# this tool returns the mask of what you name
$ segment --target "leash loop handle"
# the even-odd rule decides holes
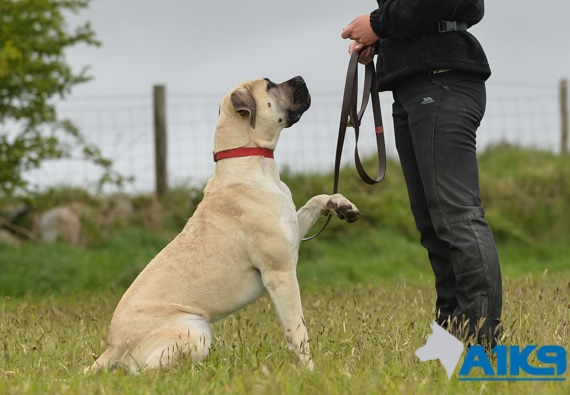
[[[372,62],[365,66],[365,75],[363,91],[360,110],[357,111],[356,104],[357,100],[358,70],[358,53],[354,52],[351,56],[345,89],[345,95],[341,115],[341,127],[344,141],[344,135],[350,119],[350,125],[354,128],[355,138],[355,152],[354,154],[355,164],[358,174],[365,183],[372,185],[382,181],[385,176],[386,170],[386,153],[383,124],[378,92],[376,86],[376,78],[374,66]],[[362,164],[358,149],[358,142],[362,118],[367,107],[369,100],[372,102],[372,108],[377,149],[378,168],[376,177],[369,176]],[[340,167],[340,159],[335,166],[336,173]],[[343,119],[347,119],[347,126],[343,125]],[[337,159],[340,154],[337,146]],[[341,134],[339,129],[339,144]],[[342,143],[339,148],[342,150]],[[338,180],[336,183],[338,188]]]
[[[376,184],[384,179],[386,172],[386,152],[381,110],[378,92],[376,86],[376,77],[374,63],[371,62],[365,66],[365,74],[363,92],[360,107],[357,111],[358,62],[359,52],[354,51],[350,58],[347,72],[340,119],[335,159],[333,189],[333,195],[338,192],[342,152],[348,126],[354,127],[355,136],[355,164],[358,174],[364,182],[370,185]],[[372,107],[377,148],[378,166],[377,176],[373,178],[368,175],[361,162],[358,150],[358,142],[361,121],[370,100],[372,103]],[[326,221],[318,232],[312,236],[303,238],[302,241],[308,241],[320,235],[330,221],[333,214],[329,214]]]

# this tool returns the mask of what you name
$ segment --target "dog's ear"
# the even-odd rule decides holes
[[[247,113],[249,116],[250,126],[255,130],[256,116],[256,103],[252,93],[248,89],[242,88],[235,91],[231,94],[231,101],[234,108],[237,113],[244,115]]]

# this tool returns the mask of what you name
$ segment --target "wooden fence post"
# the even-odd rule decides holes
[[[560,83],[560,94],[561,116],[561,155],[568,155],[568,134],[569,130],[568,97],[568,79],[563,79]]]
[[[166,89],[164,85],[155,85],[153,91],[154,117],[155,152],[155,165],[156,195],[160,198],[166,194],[168,188],[167,183],[167,139],[166,116]]]

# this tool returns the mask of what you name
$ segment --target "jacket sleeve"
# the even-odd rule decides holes
[[[438,22],[445,20],[452,20],[458,8],[465,0],[385,0],[379,2],[379,8],[373,11],[370,15],[370,23],[375,34],[381,38],[385,38],[392,37],[398,39],[404,39],[425,33],[437,31]]]

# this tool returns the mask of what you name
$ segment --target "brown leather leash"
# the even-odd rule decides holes
[[[350,58],[347,74],[342,104],[337,143],[334,172],[333,194],[338,193],[341,160],[347,127],[350,126],[354,128],[355,136],[355,164],[358,174],[365,183],[372,185],[383,180],[386,172],[386,155],[384,134],[379,96],[376,85],[375,63],[371,62],[365,66],[365,75],[360,110],[357,109],[358,91],[358,62],[359,52],[354,51]],[[378,172],[375,178],[370,177],[362,165],[358,149],[358,141],[360,133],[360,123],[370,100],[371,101],[374,121],[378,161]],[[327,226],[333,214],[329,213],[327,220],[317,233],[311,236],[303,238],[302,241],[308,241],[318,236]]]

